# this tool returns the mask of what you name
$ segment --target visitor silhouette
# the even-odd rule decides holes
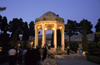
[[[44,49],[42,61],[44,61],[44,59],[46,59],[47,54],[47,50],[46,45],[45,43],[43,50]]]

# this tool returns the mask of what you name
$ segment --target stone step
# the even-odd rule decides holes
[[[61,59],[72,60],[86,60],[86,56],[76,55],[55,55],[56,60],[57,59]]]

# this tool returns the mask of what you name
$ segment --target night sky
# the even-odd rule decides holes
[[[8,22],[11,20],[13,20],[13,18],[22,18],[25,23],[27,20],[28,24],[32,21],[35,21],[35,19],[41,16],[45,13],[49,11],[56,13],[54,14],[59,14],[59,17],[64,18],[65,22],[66,25],[68,19],[73,20],[73,21],[76,20],[78,22],[80,22],[83,18],[88,20],[89,21],[93,24],[93,29],[92,29],[95,33],[95,28],[94,28],[97,23],[99,18],[100,18],[100,0],[0,0],[0,7],[6,7],[8,8],[4,11],[0,12],[1,17],[2,16],[6,16],[8,20]],[[47,31],[47,33],[51,33],[51,31]]]

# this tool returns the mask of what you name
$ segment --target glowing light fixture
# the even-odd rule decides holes
[[[55,29],[53,28],[52,28],[53,30]]]
[[[38,28],[40,28],[39,25]]]
[[[19,42],[18,45],[19,46],[20,46]]]
[[[47,30],[47,28],[44,29]]]
[[[2,47],[0,47],[0,53],[2,51]]]
[[[33,42],[34,41],[30,42],[31,48],[31,50],[33,46]]]
[[[87,53],[83,51],[83,54]]]
[[[61,26],[60,29],[62,28]]]

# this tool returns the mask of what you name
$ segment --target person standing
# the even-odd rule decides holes
[[[22,46],[21,45],[19,50],[18,57],[18,64],[22,64],[22,60],[23,52]]]
[[[48,44],[48,48],[50,51],[50,48],[51,44],[49,42]]]
[[[46,45],[45,43],[44,49],[42,61],[44,61],[44,59],[46,59],[47,54],[47,50]]]
[[[16,51],[14,47],[13,47],[8,51],[9,57],[9,65],[15,65],[16,61]]]
[[[83,49],[81,45],[80,48],[79,48],[81,56],[82,56],[82,51]]]
[[[37,57],[37,62],[39,65],[41,58],[40,53],[39,49],[40,51],[40,47],[38,46],[36,47]]]
[[[67,55],[69,55],[70,50],[68,45],[67,47]]]

